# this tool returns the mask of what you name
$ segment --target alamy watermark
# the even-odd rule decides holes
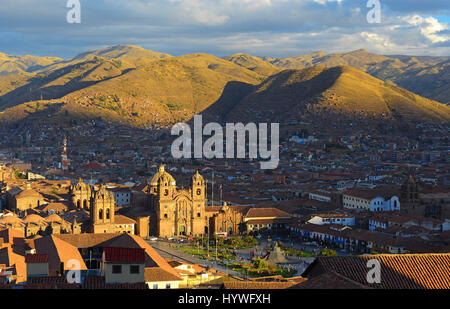
[[[67,282],[71,284],[80,284],[81,282],[81,262],[76,259],[72,259],[67,262],[67,266],[68,270],[66,277]]]
[[[367,14],[367,22],[372,24],[375,23],[381,23],[381,5],[380,0],[368,0],[367,4],[367,8],[371,8]]]
[[[67,22],[71,24],[76,23],[80,24],[81,22],[81,4],[79,0],[68,0],[66,6],[66,7],[71,9],[67,12],[66,18]]]
[[[370,259],[369,261],[368,259],[366,266],[370,269],[366,275],[366,279],[369,284],[377,283],[377,284],[381,283],[381,266],[380,262],[376,259]]]
[[[242,123],[227,123],[225,129],[218,123],[207,123],[203,128],[202,116],[197,114],[194,118],[194,126],[193,133],[189,124],[183,123],[178,123],[173,126],[171,130],[171,135],[178,135],[171,147],[172,156],[177,159],[184,158],[189,159],[193,158],[221,159],[223,158],[232,159],[236,158],[241,159],[247,158],[254,159],[260,158],[266,160],[260,162],[260,169],[274,169],[278,167],[279,161],[279,123],[270,123],[270,146],[269,148],[268,123],[261,123],[258,125],[254,123],[249,123],[245,125]],[[206,140],[203,144],[203,136],[211,136]]]

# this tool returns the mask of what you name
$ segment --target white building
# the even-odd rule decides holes
[[[317,214],[319,215],[315,215],[307,222],[309,223],[318,225],[331,224],[335,224],[345,226],[354,226],[355,224],[355,217],[353,216],[348,215],[344,214]]]
[[[314,191],[309,193],[309,199],[314,200],[316,200],[324,202],[331,202],[331,193],[326,191]]]
[[[399,197],[392,193],[387,190],[350,190],[343,193],[343,207],[345,208],[364,211],[380,212],[391,211],[400,211],[400,204]]]

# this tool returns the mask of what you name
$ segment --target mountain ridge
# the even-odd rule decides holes
[[[342,57],[318,51],[306,57],[289,60],[290,66],[296,61],[307,67],[300,69],[288,69],[276,66],[261,58],[242,53],[222,58],[204,53],[176,56],[151,51],[131,45],[117,45],[79,54],[73,58],[50,63],[31,72],[22,72],[0,76],[0,122],[7,123],[31,118],[38,119],[48,111],[45,121],[67,121],[68,117],[76,117],[80,119],[95,119],[102,118],[117,122],[124,122],[137,126],[165,126],[181,121],[186,121],[196,114],[203,113],[212,119],[229,119],[248,114],[244,107],[253,109],[250,120],[272,108],[287,118],[302,114],[301,108],[311,108],[329,112],[360,116],[365,113],[377,115],[386,114],[386,118],[416,121],[448,121],[448,107],[440,107],[439,103],[419,96],[401,88],[392,82],[380,80],[347,64],[331,66],[335,63],[349,62],[367,71],[374,66],[373,61],[380,60],[388,69],[376,64],[380,74],[393,75],[398,65],[401,69],[406,65],[413,67],[411,80],[418,79],[416,88],[428,81],[433,84],[432,77],[446,61],[446,57],[438,59],[427,58],[422,62],[416,57],[398,59],[369,53],[365,49],[347,53]],[[362,98],[357,91],[351,90],[362,88],[371,99]],[[339,105],[326,105],[327,100]],[[441,91],[445,96],[446,87],[442,87]],[[292,104],[292,112],[286,102]],[[367,82],[370,87],[366,87],[362,81]],[[367,106],[361,108],[366,100]],[[325,66],[319,63],[325,61]]]

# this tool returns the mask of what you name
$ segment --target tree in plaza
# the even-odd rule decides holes
[[[334,250],[325,248],[321,251],[320,255],[323,256],[337,256],[337,252]]]

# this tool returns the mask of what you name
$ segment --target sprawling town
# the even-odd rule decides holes
[[[170,153],[170,130],[162,128],[157,130],[139,129],[93,121],[67,129],[50,125],[38,128],[14,127],[0,131],[0,229],[1,241],[0,258],[2,287],[43,288],[140,288],[144,289],[211,288],[240,289],[328,288],[449,288],[448,274],[450,245],[450,187],[448,129],[440,125],[418,124],[415,138],[359,133],[329,137],[304,130],[305,124],[291,121],[282,125],[285,133],[281,139],[279,168],[272,170],[261,170],[257,162],[247,159],[237,160],[173,159]],[[380,261],[382,271],[389,272],[380,283],[366,281],[367,261],[374,258]],[[415,267],[429,266],[418,275]],[[75,270],[79,271],[79,277],[69,278]]]
[[[0,290],[12,304],[67,306],[68,301],[74,305],[105,306],[105,300],[128,302],[125,306],[192,305],[203,307],[244,305],[295,306],[336,306],[364,305],[406,307],[405,301],[431,294],[430,303],[436,304],[440,290],[450,290],[450,1],[354,0],[56,0],[0,1]],[[53,291],[117,290],[105,297],[68,297],[58,302]],[[353,290],[369,293],[359,301]],[[388,292],[390,299],[374,294]],[[10,290],[21,290],[17,298]]]

